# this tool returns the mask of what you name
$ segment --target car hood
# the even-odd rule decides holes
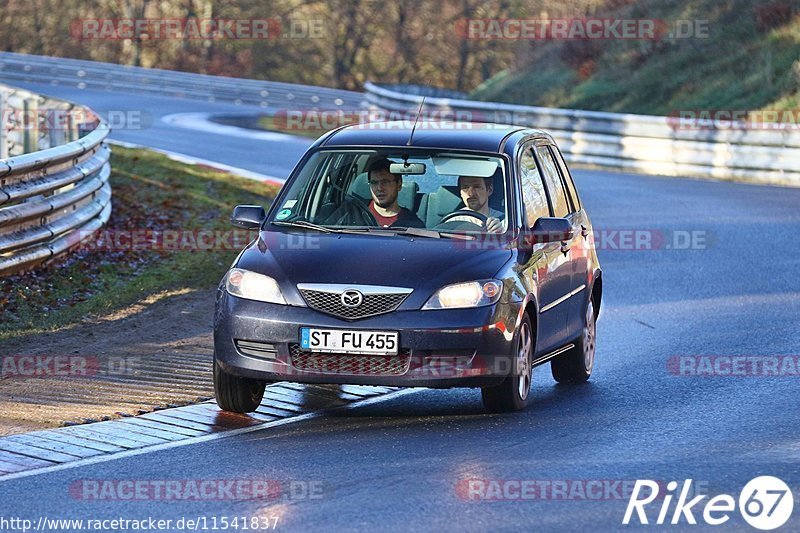
[[[420,306],[440,287],[453,283],[490,278],[511,258],[512,254],[508,247],[496,243],[488,245],[483,241],[470,241],[446,238],[436,239],[395,235],[391,236],[262,231],[257,239],[244,250],[237,263],[237,267],[271,276],[277,280],[289,304],[305,305],[295,285],[303,283],[360,284],[412,288],[414,291],[405,303],[411,307]]]

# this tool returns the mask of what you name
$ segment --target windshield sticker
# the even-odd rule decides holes
[[[291,209],[283,209],[277,213],[275,218],[277,219],[275,220],[283,220],[290,217],[292,213]]]
[[[291,200],[288,200],[284,203],[283,208],[286,209],[292,209],[297,202],[296,198]]]

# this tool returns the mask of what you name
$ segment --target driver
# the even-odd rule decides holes
[[[485,226],[488,233],[501,233],[503,229],[503,224],[501,219],[504,218],[504,213],[491,208],[488,203],[489,198],[493,191],[493,177],[486,178],[469,176],[460,176],[458,180],[459,192],[465,207],[463,209],[469,211],[474,211],[482,214],[487,217]]]

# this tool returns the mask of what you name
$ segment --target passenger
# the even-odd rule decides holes
[[[460,176],[458,182],[459,189],[461,198],[464,204],[464,210],[473,211],[480,213],[487,217],[485,228],[488,233],[501,233],[503,230],[503,223],[501,219],[504,218],[504,213],[494,209],[489,206],[488,201],[493,191],[493,177],[486,178],[467,176]]]
[[[368,178],[372,199],[369,205],[370,210],[380,226],[385,227],[404,227],[425,228],[425,224],[410,210],[400,206],[398,202],[398,196],[402,186],[402,174],[391,174],[390,169],[391,161],[383,158],[371,162],[368,167]]]
[[[368,163],[368,182],[372,198],[368,204],[368,208],[380,227],[402,227],[425,228],[425,224],[411,211],[398,205],[398,196],[402,186],[402,175],[389,173],[391,161],[385,158],[380,158]],[[364,225],[366,217],[354,210],[352,205],[345,203],[327,219],[327,224],[345,226]]]

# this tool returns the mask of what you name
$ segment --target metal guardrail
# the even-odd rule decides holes
[[[381,85],[365,83],[367,94],[317,87],[123,66],[98,62],[0,52],[0,76],[6,79],[105,90],[118,90],[143,94],[174,96],[251,105],[273,109],[324,110],[335,109],[350,112],[371,107],[400,112],[416,112],[422,96],[426,96],[426,109],[450,113],[457,119],[515,124],[544,129],[550,132],[573,164],[651,174],[743,179],[755,182],[800,185],[800,134],[790,128],[780,131],[757,131],[737,128],[715,129],[713,124],[700,130],[682,129],[679,124],[665,117],[546,108],[474,101],[459,98],[459,93],[411,85]]]
[[[332,109],[354,109],[365,105],[363,93],[319,87],[285,83],[207,75],[120,65],[100,62],[0,52],[0,79],[62,85],[84,89],[114,90],[159,96],[172,96],[216,102],[228,102],[240,105],[255,105],[263,108]]]
[[[110,131],[108,125],[99,119],[88,109],[12,87],[0,85],[0,186],[0,276],[24,270],[64,253],[86,239],[107,222],[111,212],[111,190],[108,180],[110,173],[110,151],[104,142]]]
[[[800,132],[792,129],[761,131],[735,127],[714,130],[715,123],[701,124],[703,129],[682,129],[678,120],[665,117],[536,107],[437,97],[436,93],[428,94],[418,86],[379,85],[366,82],[367,102],[379,109],[401,113],[415,113],[425,95],[425,111],[436,112],[438,116],[459,121],[494,122],[540,128],[550,132],[572,164],[658,175],[705,177],[728,179],[736,178],[754,182],[777,183],[800,186]]]

